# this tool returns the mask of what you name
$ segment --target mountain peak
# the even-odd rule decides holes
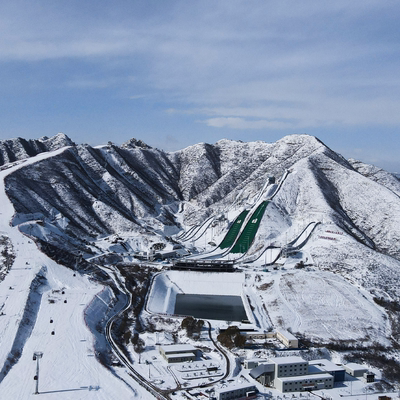
[[[43,136],[42,138],[38,139],[38,141],[43,143],[48,149],[48,151],[56,150],[63,147],[68,146],[74,146],[75,144],[67,135],[61,132],[60,132],[55,135],[51,137]]]
[[[121,145],[121,147],[126,148],[133,148],[137,147],[145,149],[149,149],[152,148],[141,140],[138,140],[134,138],[131,138],[131,139]]]

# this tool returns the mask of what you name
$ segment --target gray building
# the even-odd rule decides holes
[[[218,400],[226,400],[246,398],[250,398],[258,392],[255,385],[251,385],[247,383],[242,383],[244,384],[239,384],[232,386],[221,388],[215,390],[215,398]]]
[[[199,350],[193,346],[184,344],[180,344],[176,345],[159,346],[159,352],[168,363],[176,363],[190,361],[195,361],[197,357]]]
[[[244,368],[247,369],[251,369],[255,368],[259,365],[266,362],[266,360],[264,359],[260,359],[256,358],[258,359],[254,359],[246,360],[244,362]]]

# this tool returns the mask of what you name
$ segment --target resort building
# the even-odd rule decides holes
[[[308,362],[297,356],[292,356],[288,357],[279,357],[270,359],[271,363],[275,364],[275,377],[280,377],[295,376],[304,375],[308,374]]]
[[[300,357],[295,356],[289,357],[279,357],[270,359],[268,363],[260,364],[255,368],[250,371],[250,376],[265,386],[272,386],[284,393],[289,392],[298,392],[310,390],[327,389],[332,388],[336,378],[336,381],[344,380],[344,369],[335,365],[328,360],[315,360],[311,365]]]

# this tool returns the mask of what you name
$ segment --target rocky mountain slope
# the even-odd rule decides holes
[[[37,140],[28,140],[20,138],[5,140],[0,140],[0,166],[40,154],[41,153],[55,150],[64,146],[73,146],[74,144],[65,134],[60,133],[51,138],[45,136]]]
[[[316,138],[305,135],[291,135],[274,143],[256,142],[247,143],[222,140],[213,145],[201,143],[173,153],[166,153],[133,139],[121,146],[110,145],[99,147],[73,144],[67,137],[59,135],[51,139],[37,141],[31,148],[42,149],[37,143],[47,144],[48,151],[67,145],[63,152],[20,169],[6,178],[6,190],[16,210],[13,224],[30,223],[31,234],[33,221],[45,224],[56,233],[68,234],[72,243],[102,235],[129,231],[152,235],[178,232],[182,225],[198,224],[208,216],[222,211],[235,202],[236,206],[244,206],[256,196],[270,176],[280,179],[287,170],[291,171],[274,201],[280,211],[294,219],[311,214],[329,219],[366,246],[400,259],[399,241],[400,211],[400,180],[385,171],[352,160],[348,161],[327,147]],[[14,155],[9,154],[9,159],[21,158],[25,154],[34,154],[33,150],[22,152],[20,138],[12,144],[8,140],[8,149],[18,149]],[[179,215],[180,205],[185,205]]]

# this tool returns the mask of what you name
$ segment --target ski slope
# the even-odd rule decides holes
[[[219,248],[221,249],[225,249],[230,247],[234,244],[244,222],[249,212],[249,210],[244,210],[236,219],[229,230],[222,242],[220,243]]]
[[[260,203],[260,204],[251,216],[245,227],[231,250],[231,253],[246,253],[250,247],[253,241],[260,223],[268,204],[267,200]]]
[[[141,388],[122,370],[118,372],[127,383],[112,373],[98,362],[94,353],[94,337],[85,322],[84,313],[95,297],[103,291],[102,286],[77,273],[75,277],[73,271],[57,264],[41,253],[30,239],[19,232],[18,227],[11,227],[10,222],[15,211],[4,192],[4,177],[16,169],[62,152],[66,148],[50,153],[42,154],[6,170],[0,171],[0,203],[1,207],[0,232],[9,237],[13,245],[16,258],[11,270],[0,284],[0,305],[4,314],[0,316],[0,365],[2,369],[0,373],[0,388],[1,398],[6,400],[38,398],[34,394],[36,381],[33,379],[36,372],[36,363],[33,359],[33,353],[38,351],[43,352],[43,357],[40,361],[39,392],[45,394],[47,399],[96,399],[107,400],[115,398],[127,399],[152,398],[149,394]]]

